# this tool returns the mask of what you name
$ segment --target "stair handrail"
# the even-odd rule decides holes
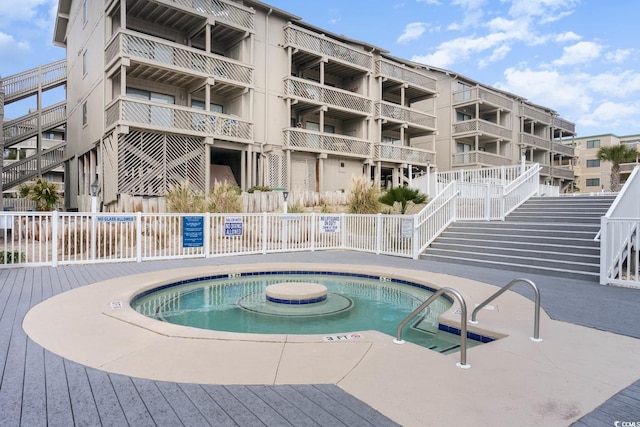
[[[539,338],[540,308],[540,292],[534,282],[528,279],[520,278],[515,278],[485,300],[475,307],[472,313],[469,323],[474,324],[480,323],[476,319],[478,312],[490,302],[508,290],[517,283],[527,283],[533,288],[535,295],[534,320],[534,334],[530,339],[535,342],[542,342],[543,340]]]
[[[535,163],[515,180],[506,185],[503,189],[502,200],[503,204],[502,211],[502,217],[503,219],[521,205],[534,195],[535,195],[539,187],[539,175],[541,168],[540,164]],[[516,203],[511,206],[507,206],[507,196],[527,185],[531,185],[531,188],[525,195],[518,199]]]
[[[467,313],[467,307],[463,296],[455,289],[448,287],[443,287],[434,293],[424,302],[407,316],[399,325],[396,334],[396,338],[392,341],[396,344],[403,344],[406,342],[402,338],[402,330],[406,324],[414,318],[417,314],[423,310],[439,297],[443,294],[447,293],[453,295],[458,301],[460,305],[461,315],[461,326],[460,330],[461,342],[461,351],[460,362],[455,365],[463,369],[469,369],[471,366],[466,362],[467,339],[467,327],[466,323]]]

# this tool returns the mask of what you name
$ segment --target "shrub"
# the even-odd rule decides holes
[[[373,214],[378,213],[380,208],[379,197],[379,191],[374,187],[373,183],[369,182],[364,176],[353,176],[351,180],[350,191],[350,195],[348,201],[348,207],[349,213],[362,214]]]
[[[8,264],[21,263],[25,262],[25,257],[23,253],[19,251],[0,251],[0,264]]]
[[[396,203],[400,203],[400,213],[404,215],[411,204],[421,204],[426,202],[427,196],[416,189],[412,189],[408,187],[396,187],[390,189],[378,199],[380,202],[393,208]]]
[[[169,212],[186,213],[197,213],[204,212],[206,205],[204,196],[200,194],[195,193],[190,187],[189,181],[187,181],[173,186],[173,188],[167,193],[166,198]]]
[[[216,213],[237,213],[242,212],[242,205],[240,197],[241,193],[241,189],[237,186],[233,186],[225,182],[223,183],[216,182],[208,195],[207,206],[209,212]]]
[[[303,206],[298,203],[287,204],[287,213],[302,213],[305,211],[304,210]]]
[[[263,186],[253,186],[247,190],[248,193],[252,193],[257,191],[262,192],[270,192],[273,190],[269,187]]]
[[[19,192],[21,197],[26,198],[35,202],[37,211],[53,211],[61,198],[61,196],[57,189],[56,184],[49,182],[45,178],[38,177],[32,182],[21,186]]]

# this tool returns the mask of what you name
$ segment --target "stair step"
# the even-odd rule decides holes
[[[598,255],[600,251],[599,246],[571,246],[558,244],[554,245],[543,243],[519,242],[512,242],[506,246],[505,241],[483,239],[473,241],[482,246],[496,248],[505,248],[505,247],[517,249],[542,251],[546,248],[552,250],[553,252],[564,251],[570,251],[575,254]],[[470,243],[468,239],[460,239],[443,236],[432,243],[432,246],[437,243],[460,244]]]
[[[566,251],[558,252],[553,252],[546,246],[542,246],[535,248],[519,248],[507,247],[509,248],[499,247],[483,246],[479,244],[473,245],[459,244],[455,244],[443,242],[435,242],[430,246],[434,250],[444,250],[468,252],[471,251],[480,251],[487,253],[498,255],[511,255],[521,257],[526,257],[559,260],[578,263],[585,262],[589,264],[594,263],[599,263],[600,258],[599,253],[595,251],[590,254],[570,253]],[[559,247],[559,249],[566,249],[566,247]]]
[[[477,235],[535,235],[539,237],[552,237],[571,238],[591,240],[596,236],[597,231],[583,231],[559,230],[529,227],[525,228],[515,226],[508,226],[514,222],[500,227],[478,227],[460,226],[456,225],[449,228],[450,232],[467,233]]]
[[[599,247],[600,243],[591,239],[581,239],[554,237],[536,236],[529,234],[476,234],[454,231],[456,230],[452,230],[441,237],[448,238],[465,239],[469,241],[476,240],[484,241],[487,240],[491,241],[512,242],[517,243],[518,241],[522,242],[553,245],[583,247]]]

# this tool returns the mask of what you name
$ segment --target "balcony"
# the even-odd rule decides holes
[[[561,118],[555,115],[552,119],[552,124],[554,128],[565,131],[573,135],[575,135],[575,124],[571,122]]]
[[[391,103],[382,101],[375,104],[376,108],[376,118],[384,119],[391,122],[402,123],[421,128],[428,131],[436,131],[436,117],[432,115]]]
[[[500,155],[483,151],[470,151],[466,152],[453,154],[452,166],[468,166],[473,165],[490,166],[507,166],[511,164],[511,159]]]
[[[571,157],[575,157],[575,151],[574,147],[573,147],[555,142],[551,142],[551,148],[554,153],[556,153]]]
[[[285,149],[322,153],[333,154],[345,157],[372,158],[372,145],[369,141],[337,134],[330,134],[312,131],[297,129],[288,129],[284,131]]]
[[[120,30],[109,43],[105,51],[105,63],[109,64],[117,57],[128,57],[137,62],[163,68],[169,67],[180,72],[175,74],[176,79],[184,80],[190,74],[193,78],[213,76],[218,81],[244,87],[252,85],[253,81],[253,68],[239,62],[223,56],[206,53],[200,50],[137,33],[124,30]],[[169,80],[168,84],[178,84],[181,82]],[[139,74],[133,65],[132,75]]]
[[[289,77],[284,80],[284,89],[286,96],[290,97],[296,100],[310,101],[315,104],[320,105],[328,105],[332,107],[351,112],[356,112],[365,115],[370,115],[372,112],[372,101],[368,98],[345,90],[324,86],[317,83],[302,79]]]
[[[436,80],[428,76],[422,74],[402,64],[395,63],[384,59],[376,61],[376,72],[379,76],[405,83],[424,89],[431,93],[437,93]]]
[[[511,140],[512,136],[512,130],[502,126],[483,120],[475,119],[454,123],[453,126],[453,133],[454,137],[465,136],[465,134],[488,134],[500,139]]]
[[[186,133],[201,137],[213,136],[214,138],[246,143],[251,143],[253,139],[253,124],[237,117],[217,113],[213,113],[180,106],[154,103],[147,101],[119,98],[106,107],[106,127],[109,128],[117,124],[176,133]]]
[[[513,110],[513,102],[511,99],[482,87],[473,87],[464,90],[453,92],[453,106],[463,104],[480,103],[484,103],[492,105],[496,107],[505,109],[509,111]]]
[[[547,125],[551,125],[551,114],[548,112],[531,107],[523,104],[520,109],[520,115],[533,120]]]
[[[629,173],[633,172],[634,168],[640,166],[640,163],[634,162],[632,163],[626,163],[620,164],[620,173]]]
[[[552,176],[556,178],[561,178],[571,180],[575,179],[574,178],[574,171],[571,169],[558,166],[554,166],[551,170]]]
[[[399,163],[407,163],[415,165],[421,165],[425,166],[430,163],[435,164],[435,152],[415,148],[407,146],[403,146],[391,144],[375,144],[375,151],[374,160],[379,161],[387,161]]]
[[[336,60],[348,66],[355,66],[366,71],[371,71],[373,63],[373,58],[371,54],[352,47],[347,44],[338,42],[323,35],[289,25],[284,28],[285,34],[285,47],[291,47],[314,54],[318,56],[325,57]]]
[[[520,144],[524,144],[524,145],[538,148],[546,150],[550,150],[551,145],[551,141],[543,137],[538,136],[525,133],[520,133]]]

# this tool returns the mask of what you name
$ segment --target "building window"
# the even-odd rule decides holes
[[[191,103],[191,107],[197,109],[201,110],[205,110],[205,102],[201,100],[193,99],[192,99]],[[223,113],[223,105],[211,103],[209,105],[209,111],[217,113]]]
[[[464,121],[471,120],[471,115],[460,112],[456,112],[456,118],[457,122],[460,122]]]
[[[86,49],[83,53],[82,64],[83,73],[83,77],[86,76],[86,75],[88,71],[88,55]]]
[[[588,178],[590,179],[586,179],[586,186],[589,187],[599,187],[600,185],[600,179],[598,178]]]
[[[467,152],[471,151],[471,147],[469,144],[457,143],[456,146],[456,152],[459,153]]]
[[[600,140],[589,140],[586,142],[587,148],[588,149],[599,148],[600,146]]]
[[[88,121],[87,104],[86,100],[82,105],[82,122],[83,126],[86,125],[87,125]]]
[[[598,159],[594,159],[596,160],[587,160],[586,163],[586,167],[590,168],[593,167],[600,167],[600,160]]]

